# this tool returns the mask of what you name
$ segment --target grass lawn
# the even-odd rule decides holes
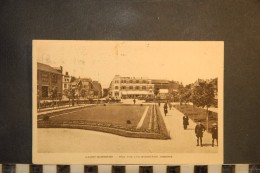
[[[53,121],[57,121],[76,120],[83,120],[95,122],[104,122],[114,124],[126,125],[128,120],[132,123],[129,125],[137,126],[147,106],[133,105],[130,106],[126,105],[114,105],[108,106],[98,105],[100,106],[89,107],[75,111],[63,114],[63,113],[56,115],[49,120]]]
[[[103,132],[110,133],[127,137],[143,138],[156,139],[164,139],[162,140],[170,139],[168,132],[166,129],[165,124],[162,118],[158,108],[151,105],[126,105],[119,104],[115,105],[96,105],[88,107],[51,113],[46,114],[38,117],[38,128],[71,128],[100,131]],[[146,109],[148,108],[146,116],[142,122],[142,125],[137,127]]]

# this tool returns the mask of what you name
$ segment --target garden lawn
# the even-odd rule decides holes
[[[128,120],[132,123],[129,125],[137,126],[147,106],[133,105],[108,105],[106,106],[100,105],[97,106],[89,107],[70,112],[65,113],[57,114],[50,118],[50,121],[56,121],[77,120],[84,120],[94,122],[101,122],[115,124],[126,125]]]

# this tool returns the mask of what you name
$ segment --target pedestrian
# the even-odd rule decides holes
[[[205,127],[201,124],[201,120],[200,122],[199,120],[195,128],[195,132],[197,139],[197,146],[199,146],[199,141],[200,143],[201,148],[203,146],[202,143],[203,134],[205,130]]]
[[[158,104],[160,108],[160,100],[158,103]]]
[[[168,107],[167,102],[165,102],[164,107],[164,111],[165,117],[168,112]]]
[[[183,124],[184,130],[186,130],[188,125],[189,125],[189,119],[187,115],[185,114],[183,117]]]
[[[218,128],[216,123],[213,123],[213,126],[211,130],[212,134],[212,147],[214,147],[214,141],[216,138],[217,147],[218,145]]]
[[[134,99],[133,101],[135,105],[136,101],[136,100]]]

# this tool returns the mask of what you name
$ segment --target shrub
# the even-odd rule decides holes
[[[46,116],[43,116],[43,121],[48,121],[50,117],[48,115],[44,115]]]

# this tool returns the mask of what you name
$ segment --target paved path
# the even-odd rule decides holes
[[[205,146],[203,147],[196,147],[196,137],[194,131],[195,124],[190,120],[190,124],[187,130],[183,130],[182,120],[183,114],[175,109],[171,109],[166,117],[163,116],[165,123],[168,130],[172,139],[170,140],[158,140],[152,139],[132,138],[124,137],[107,133],[98,132],[94,131],[73,129],[38,129],[38,148],[39,152],[51,152],[49,153],[58,152],[76,152],[103,153],[203,153],[208,152],[212,153],[217,152],[217,147],[211,147],[211,137],[209,133],[205,132],[204,135],[203,142]],[[161,104],[160,110],[163,115],[163,105]]]
[[[147,106],[138,124],[136,128],[138,129],[141,128],[142,125],[147,114],[149,107],[150,106]]]
[[[196,123],[194,122],[190,119],[188,128],[184,131],[183,124],[183,113],[174,108],[171,109],[173,110],[169,110],[167,116],[164,116],[163,111],[163,106],[161,103],[160,109],[164,119],[167,128],[170,134],[171,138],[175,141],[175,145],[183,149],[181,150],[189,152],[192,148],[194,152],[207,151],[214,151],[216,147],[214,148],[211,147],[211,143],[212,137],[211,139],[211,134],[205,131],[203,136],[203,143],[205,147],[197,147],[196,145],[197,143],[195,133],[195,129]]]

